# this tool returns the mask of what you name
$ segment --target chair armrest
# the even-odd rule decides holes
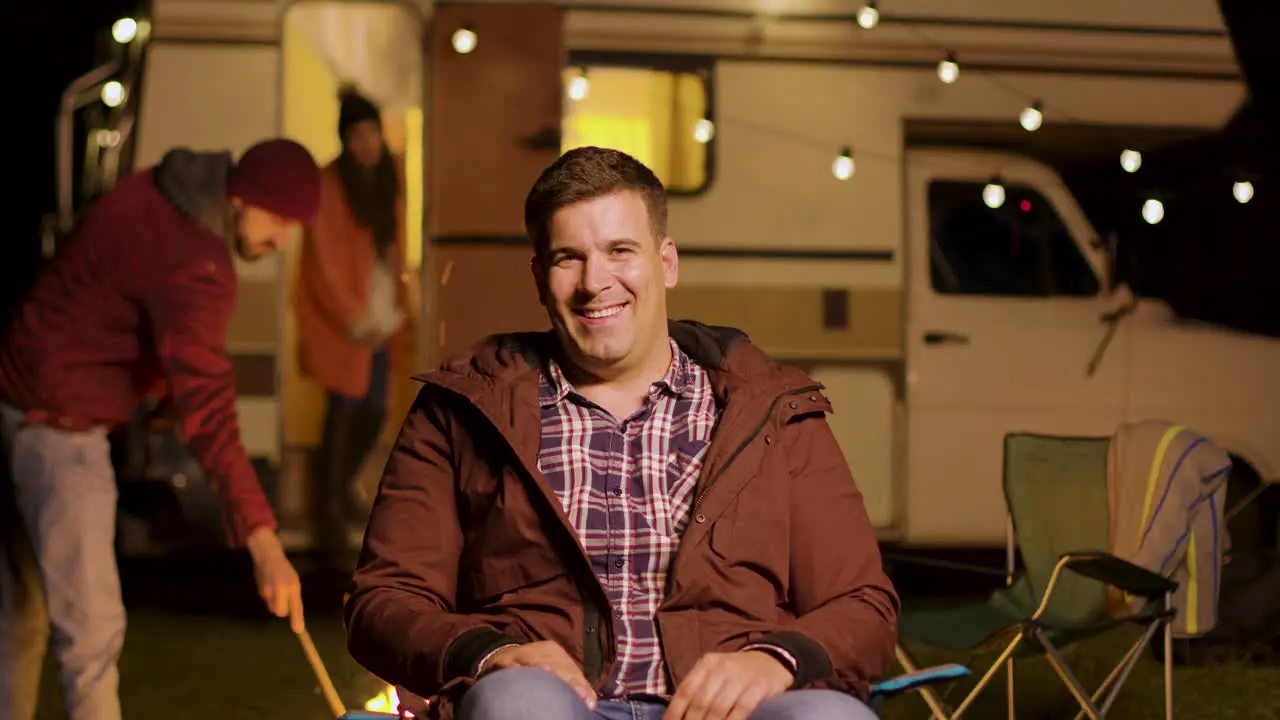
[[[1165,577],[1106,552],[1096,551],[1066,553],[1060,560],[1066,568],[1081,575],[1115,587],[1129,594],[1150,599],[1160,599],[1177,588],[1177,583]]]
[[[968,667],[954,663],[949,663],[922,669],[917,671],[896,676],[875,685],[871,689],[871,695],[876,696],[891,696],[941,682],[969,676],[971,672]]]

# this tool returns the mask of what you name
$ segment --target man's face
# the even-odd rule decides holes
[[[384,152],[384,140],[380,125],[376,120],[362,120],[351,125],[348,129],[344,139],[346,147],[359,165],[368,169],[376,167]]]
[[[568,359],[593,376],[605,379],[642,365],[650,357],[658,343],[667,343],[666,289],[677,286],[678,255],[672,238],[654,238],[646,207],[640,192],[622,191],[562,208],[551,219],[547,255],[533,262],[535,283]]]
[[[237,253],[243,260],[254,261],[266,256],[283,245],[287,238],[301,225],[298,221],[281,217],[260,208],[243,204],[237,199],[233,199],[235,226],[234,246]]]

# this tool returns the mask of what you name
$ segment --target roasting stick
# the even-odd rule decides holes
[[[341,700],[320,656],[317,651],[307,630],[304,628],[296,633],[312,669],[318,680],[327,703],[335,719],[340,717],[346,713],[346,709]]]

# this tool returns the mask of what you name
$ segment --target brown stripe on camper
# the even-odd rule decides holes
[[[236,384],[236,394],[238,398],[261,397],[276,398],[276,355],[269,354],[231,353],[229,356],[234,368]]]
[[[708,324],[735,327],[747,333],[755,343],[776,359],[819,359],[844,361],[899,358],[902,351],[903,296],[901,291],[892,289],[770,288],[744,286],[682,286],[668,290],[668,313],[673,319],[692,318]]]

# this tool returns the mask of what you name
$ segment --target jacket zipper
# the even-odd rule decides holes
[[[698,493],[695,499],[691,512],[694,518],[697,518],[703,500],[718,480],[737,458],[751,443],[767,425],[777,406],[784,398],[822,390],[823,386],[816,384],[787,391],[776,396],[771,403],[769,408],[753,431],[738,445],[715,474],[711,477]]]

